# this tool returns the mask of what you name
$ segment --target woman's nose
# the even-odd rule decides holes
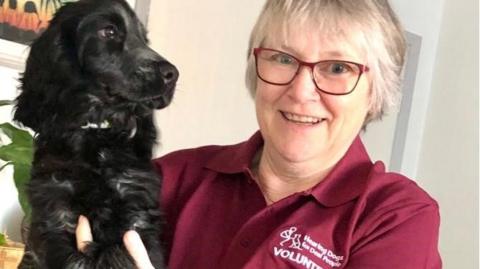
[[[288,94],[290,98],[297,102],[303,102],[314,101],[319,100],[320,96],[315,84],[312,72],[310,68],[303,65],[299,70],[293,81],[291,83],[288,90]]]

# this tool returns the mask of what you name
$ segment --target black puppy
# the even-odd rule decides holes
[[[178,76],[176,68],[148,47],[145,29],[124,0],[82,0],[62,7],[56,14],[49,27],[32,45],[23,76],[20,96],[18,97],[14,119],[36,131],[34,160],[28,191],[32,212],[31,224],[26,246],[26,252],[19,268],[134,268],[133,262],[122,243],[122,237],[127,230],[133,229],[139,232],[156,269],[164,268],[160,242],[161,216],[158,207],[159,181],[150,164],[152,147],[157,139],[153,119],[153,110],[163,108],[170,103]],[[80,214],[87,216],[91,223],[94,242],[88,245],[84,254],[76,250],[75,227]]]

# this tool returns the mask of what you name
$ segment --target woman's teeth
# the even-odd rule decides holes
[[[286,112],[282,112],[282,113],[287,120],[292,121],[298,123],[311,124],[315,124],[320,122],[321,120],[317,118],[308,116],[304,116]]]

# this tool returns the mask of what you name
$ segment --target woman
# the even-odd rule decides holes
[[[169,268],[442,268],[437,248],[439,219],[438,204],[412,181],[400,175],[386,172],[382,162],[372,163],[358,135],[369,122],[378,118],[398,100],[399,83],[405,52],[405,42],[401,26],[386,0],[268,0],[252,32],[248,57],[247,84],[254,96],[260,131],[243,143],[230,146],[211,146],[174,152],[153,162],[164,178],[161,200],[166,215]],[[140,268],[151,268],[140,240],[134,231],[126,234],[127,245]],[[79,246],[89,237],[87,221],[82,217],[78,230]]]

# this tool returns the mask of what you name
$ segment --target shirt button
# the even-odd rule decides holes
[[[245,248],[248,248],[250,244],[250,240],[246,239],[243,239],[240,243],[241,246]]]

